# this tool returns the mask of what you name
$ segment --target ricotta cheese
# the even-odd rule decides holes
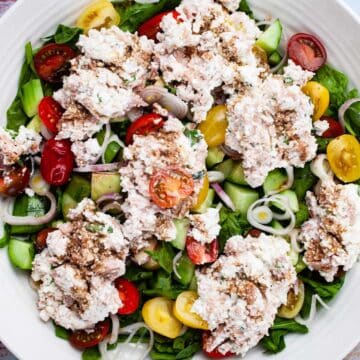
[[[210,208],[203,214],[197,214],[189,215],[190,223],[190,228],[189,235],[199,242],[205,244],[213,242],[219,234],[221,228],[219,224],[220,219],[219,214],[219,210],[214,208]]]
[[[125,273],[125,262],[128,252],[128,241],[124,238],[122,229],[118,221],[110,216],[96,210],[95,202],[89,199],[84,199],[76,208],[70,211],[68,217],[69,221],[58,226],[57,230],[49,234],[47,238],[47,248],[36,256],[33,264],[32,279],[40,284],[38,292],[39,299],[38,304],[41,319],[45,321],[52,319],[59,325],[71,330],[90,329],[97,323],[103,320],[110,314],[115,314],[122,305],[113,281]]]
[[[71,149],[75,156],[75,160],[78,167],[83,167],[89,165],[95,164],[101,154],[101,148],[97,140],[97,139],[92,138],[83,142],[81,141],[77,141],[72,144]]]
[[[337,184],[333,180],[323,181],[317,186],[317,193],[308,192],[306,198],[308,206],[310,210],[311,218],[303,224],[298,240],[304,243],[305,249],[304,262],[308,265],[311,270],[316,270],[329,282],[333,281],[340,268],[346,271],[351,269],[354,265],[358,258],[360,253],[360,205],[359,186],[354,184],[343,185]]]
[[[225,354],[229,352],[243,356],[248,350],[256,345],[268,332],[274,321],[278,308],[287,301],[287,293],[296,284],[296,274],[288,254],[290,248],[287,242],[281,238],[261,234],[259,238],[236,236],[232,237],[227,242],[224,253],[217,261],[210,266],[202,268],[196,272],[199,298],[193,305],[192,310],[208,322],[211,334],[205,344],[205,349],[210,352],[217,348],[220,353]]]

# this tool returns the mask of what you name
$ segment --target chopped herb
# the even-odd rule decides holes
[[[204,178],[204,177],[206,173],[206,172],[207,171],[203,170],[198,172],[192,176],[194,180],[199,180],[203,178]]]
[[[193,146],[198,143],[200,142],[203,137],[200,131],[196,130],[185,129],[184,131],[184,135],[188,137],[191,141],[191,146]]]
[[[90,232],[95,233],[102,231],[104,228],[104,226],[100,224],[89,224],[85,226],[86,230]]]
[[[289,85],[293,85],[294,81],[291,77],[285,77],[284,79],[284,83]]]

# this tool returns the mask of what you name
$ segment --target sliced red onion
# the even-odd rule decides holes
[[[139,108],[133,108],[126,114],[127,118],[132,122],[134,122],[144,114],[143,110]]]
[[[223,173],[219,171],[208,171],[208,178],[210,183],[222,183],[225,179],[225,177]]]
[[[102,203],[107,202],[118,201],[122,199],[121,195],[118,193],[110,193],[102,196],[96,201],[96,204],[99,206],[101,206]]]
[[[288,55],[286,50],[285,54],[284,54],[282,59],[279,64],[271,68],[270,69],[270,73],[274,73],[273,74],[278,72],[285,64],[288,60]]]
[[[341,106],[338,113],[339,121],[341,124],[344,130],[346,130],[347,129],[345,121],[345,114],[348,109],[355,103],[360,102],[360,98],[355,98],[347,101]]]
[[[48,140],[54,137],[54,133],[52,133],[42,122],[41,125],[40,132],[43,137],[47,140]]]
[[[300,248],[298,240],[298,236],[300,232],[300,230],[299,229],[295,229],[291,231],[289,235],[290,235],[290,239],[291,247],[294,252],[298,254],[300,253],[305,249],[301,247]]]
[[[229,146],[225,145],[221,145],[220,148],[224,153],[232,159],[235,160],[242,160],[242,155],[240,154],[236,151],[230,148]]]
[[[121,205],[117,202],[115,201],[113,202],[101,207],[101,210],[106,213],[107,212],[111,211],[115,211],[119,213],[123,212],[122,211]]]
[[[100,164],[90,165],[83,167],[79,168],[75,168],[73,171],[75,172],[82,173],[105,172],[115,171],[119,170],[122,164],[122,162],[115,162],[117,163],[104,164]]]
[[[235,211],[235,207],[231,199],[230,198],[218,183],[214,183],[210,185],[215,191],[219,197],[224,203],[225,205],[233,211]]]
[[[57,206],[56,197],[50,192],[43,194],[49,199],[51,203],[50,210],[44,215],[40,217],[30,216],[14,216],[10,213],[13,203],[13,198],[8,198],[4,200],[4,203],[0,210],[0,219],[4,222],[10,225],[41,225],[46,224],[53,220],[56,214]]]
[[[328,162],[327,157],[325,154],[319,154],[311,163],[310,168],[312,173],[316,176],[322,181],[330,180],[332,179],[334,175],[332,171]]]
[[[178,273],[177,268],[178,263],[183,254],[183,253],[181,250],[173,259],[172,265],[174,274],[180,279],[182,278],[180,274]]]
[[[111,345],[116,343],[119,335],[120,325],[119,318],[117,314],[112,314],[110,318],[111,318],[112,324],[112,331],[109,340],[109,344]]]
[[[188,113],[188,105],[177,96],[169,92],[164,88],[156,86],[148,86],[142,91],[141,96],[148,104],[158,103],[159,104],[175,116],[180,119],[182,119],[186,117]]]

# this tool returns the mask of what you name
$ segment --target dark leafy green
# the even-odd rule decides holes
[[[341,105],[347,100],[358,96],[357,90],[348,91],[349,80],[346,75],[330,66],[331,65],[324,65],[316,74],[313,80],[319,82],[329,90],[330,94],[330,105],[328,113],[330,115],[336,115]]]
[[[124,277],[130,281],[135,282],[140,282],[145,280],[150,279],[153,277],[153,272],[149,271],[145,271],[145,270],[137,266],[133,265],[129,266],[127,266],[126,273]]]
[[[101,355],[97,347],[93,347],[93,348],[86,349],[82,354],[82,360],[101,360]]]
[[[119,26],[122,30],[132,32],[132,33],[136,31],[140,25],[151,18],[155,15],[164,11],[171,10],[180,4],[181,0],[161,0],[157,3],[147,4],[134,3],[130,3],[129,1],[114,2],[115,7],[120,14],[121,20]]]
[[[161,242],[161,244],[159,248],[155,251],[149,251],[147,252],[152,258],[153,259],[158,262],[162,269],[163,268],[169,274],[173,272],[173,267],[172,265],[175,255],[173,247],[168,243],[164,242]]]
[[[249,231],[252,227],[248,222],[245,216],[239,212],[234,212],[230,210],[223,207],[220,212],[220,222],[221,230],[219,236],[219,241],[220,247],[223,251],[227,240],[231,237],[235,235],[242,235]]]
[[[300,202],[299,205],[299,211],[295,214],[296,218],[296,227],[300,227],[303,223],[309,219],[309,211],[307,206],[304,202]]]
[[[239,6],[238,11],[241,11],[247,14],[250,18],[254,19],[254,15],[247,1],[248,0],[241,0]]]
[[[54,322],[55,334],[58,338],[60,338],[66,340],[68,340],[70,335],[70,332],[66,329],[62,327],[57,325]]]
[[[350,133],[355,136],[360,137],[360,102],[355,102],[357,103],[352,104],[345,113],[345,125],[349,133]]]
[[[263,338],[260,343],[265,348],[267,352],[275,354],[282,351],[286,346],[284,336],[290,333],[299,333],[304,334],[308,332],[308,328],[305,326],[298,323],[292,319],[283,319],[277,317],[274,323],[269,332],[269,335]]]
[[[309,162],[307,163],[304,168],[296,168],[295,171],[295,176],[294,183],[292,188],[296,193],[299,200],[303,200],[305,197],[307,191],[310,190],[317,180],[315,176],[311,171]]]
[[[25,126],[28,123],[29,119],[25,113],[23,109],[22,102],[19,96],[17,96],[14,100],[10,106],[7,111],[7,123],[6,127],[8,130],[12,130],[17,132],[21,126]]]
[[[6,247],[9,241],[10,235],[10,225],[6,224],[5,224],[3,228],[3,233],[1,238],[0,239],[0,248]]]
[[[65,25],[61,24],[56,28],[55,34],[49,36],[44,39],[47,43],[54,42],[58,44],[66,44],[74,47],[79,38],[80,34],[82,34],[82,29],[75,27],[69,27]]]
[[[191,146],[193,146],[199,142],[203,137],[199,131],[195,129],[196,130],[185,129],[184,133],[186,137],[188,137],[191,141]]]
[[[328,144],[329,144],[332,139],[326,138],[317,137],[316,140],[316,141],[318,145],[318,152],[321,153],[326,153]]]

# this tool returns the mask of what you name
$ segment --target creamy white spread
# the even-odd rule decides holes
[[[95,203],[89,199],[85,199],[74,209],[69,211],[68,222],[58,226],[57,230],[49,234],[47,238],[47,248],[35,257],[33,265],[32,279],[40,284],[38,292],[39,297],[38,304],[41,319],[45,321],[52,319],[59,325],[71,330],[86,329],[91,329],[96,323],[117,312],[122,305],[118,292],[114,285],[113,281],[125,273],[125,260],[128,254],[128,243],[117,220],[108,215],[96,210]]]
[[[229,352],[242,356],[259,342],[262,337],[268,334],[268,330],[272,325],[279,307],[287,301],[287,293],[294,285],[296,281],[296,273],[287,254],[290,248],[287,242],[281,238],[261,234],[259,238],[236,236],[231,238],[227,241],[224,253],[216,262],[209,266],[197,271],[196,275],[197,279],[199,299],[194,303],[192,310],[208,322],[211,334],[205,344],[205,349],[210,352],[217,348],[220,353],[225,354]]]
[[[304,261],[311,270],[317,270],[328,282],[332,281],[341,267],[346,271],[350,270],[356,262],[360,254],[360,205],[359,186],[354,184],[343,185],[337,184],[331,180],[319,183],[316,193],[308,192],[306,198],[311,216],[310,220],[304,223],[299,236],[299,240],[304,243],[305,249]]]

